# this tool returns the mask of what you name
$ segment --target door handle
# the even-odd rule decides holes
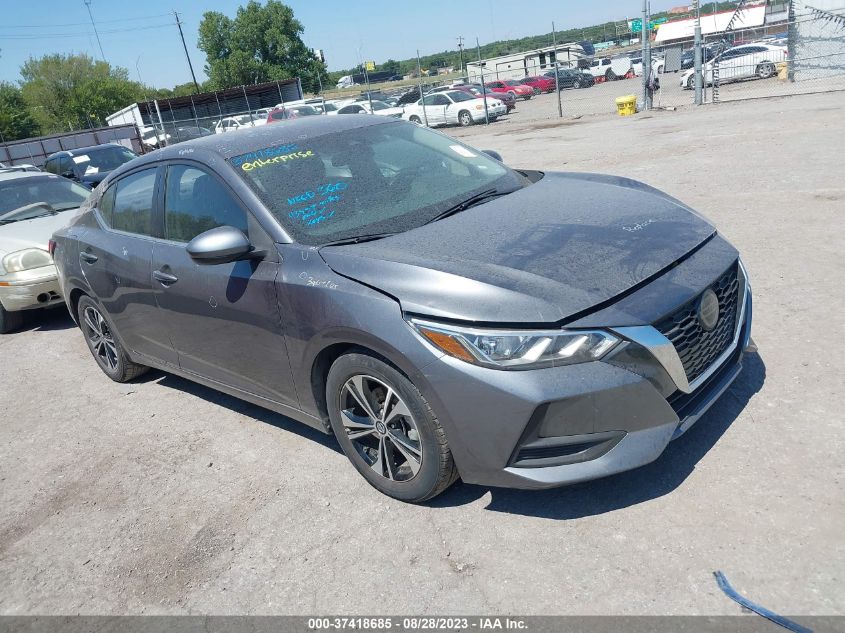
[[[152,276],[164,286],[168,286],[173,284],[177,282],[179,278],[174,275],[164,272],[160,270],[156,270],[152,272]]]
[[[80,259],[88,264],[92,264],[98,262],[98,257],[92,253],[84,251],[80,252]]]

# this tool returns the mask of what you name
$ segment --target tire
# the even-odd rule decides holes
[[[610,69],[606,71],[605,76],[606,81],[614,81],[618,78],[614,71]]]
[[[533,95],[536,96],[540,95],[542,91],[538,88],[534,87],[532,90]]]
[[[82,296],[78,302],[77,311],[78,322],[90,351],[101,370],[113,381],[121,383],[129,381],[146,372],[150,368],[132,362],[128,357],[119,340],[114,335],[111,325],[102,314],[100,309],[94,301],[87,296]]]
[[[462,127],[466,127],[471,126],[474,122],[471,115],[469,111],[463,110],[458,113],[458,122]]]
[[[20,327],[23,322],[23,316],[21,312],[8,312],[0,303],[0,334],[7,334]]]
[[[776,69],[774,64],[770,62],[765,62],[758,65],[756,70],[756,74],[758,78],[763,79],[768,79],[776,74]]]
[[[457,480],[458,473],[443,430],[433,411],[418,389],[399,371],[376,357],[363,353],[350,353],[337,359],[330,369],[326,386],[326,400],[332,428],[344,452],[358,472],[375,488],[384,494],[405,502],[418,503],[435,497]],[[389,400],[387,416],[383,412],[385,399]]]
[[[695,89],[695,74],[691,74],[687,81],[687,85],[686,87],[691,90]]]
[[[409,117],[409,121],[414,124],[421,125],[422,123],[421,119],[417,116],[413,115]]]

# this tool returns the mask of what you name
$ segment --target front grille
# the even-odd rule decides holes
[[[708,332],[701,327],[697,314],[700,294],[672,314],[655,325],[658,330],[672,342],[682,362],[688,381],[691,383],[704,373],[711,364],[728,348],[735,334],[739,303],[739,281],[737,264],[734,264],[718,279],[710,287],[718,297],[720,309],[717,323],[713,330]]]

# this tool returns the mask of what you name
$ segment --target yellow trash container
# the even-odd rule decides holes
[[[787,62],[779,62],[776,66],[778,79],[781,81],[786,81],[788,77],[788,66]]]
[[[637,95],[628,95],[616,99],[617,113],[618,111],[619,116],[629,116],[635,114],[637,111]]]

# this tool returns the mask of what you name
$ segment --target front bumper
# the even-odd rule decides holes
[[[504,104],[500,106],[488,106],[487,111],[490,118],[501,116],[507,113],[507,108]],[[479,110],[472,110],[471,112],[474,122],[481,122],[485,121],[485,112],[483,108]]]
[[[55,266],[51,265],[38,268],[0,276],[0,302],[4,309],[11,312],[52,306],[62,302],[61,291]]]
[[[638,366],[601,362],[525,371],[503,371],[470,365],[446,356],[422,370],[428,388],[424,392],[443,422],[462,479],[469,483],[517,488],[547,488],[594,479],[642,466],[657,459],[671,440],[677,438],[698,421],[741,372],[743,354],[750,344],[751,312],[751,290],[746,286],[742,295],[742,311],[733,341],[708,371],[704,379],[677,390],[667,362],[633,340],[629,344],[642,353],[629,355],[637,358]]]

